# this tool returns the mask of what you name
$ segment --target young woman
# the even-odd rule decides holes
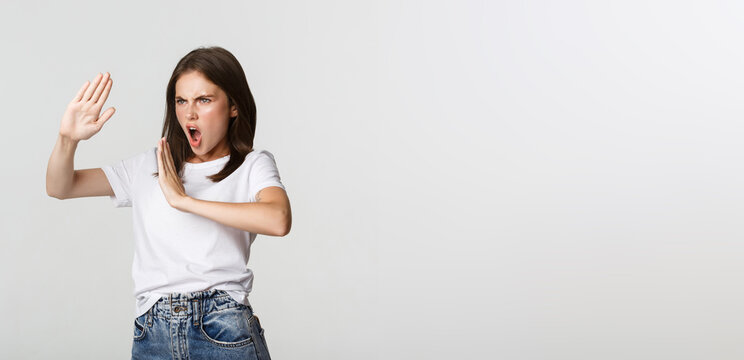
[[[263,329],[247,298],[253,284],[253,273],[247,266],[251,246],[257,234],[285,236],[291,228],[290,204],[271,152],[252,148],[256,125],[256,107],[241,65],[231,53],[220,47],[196,48],[182,58],[175,67],[166,90],[166,112],[162,133],[157,145],[133,156],[102,168],[73,170],[74,153],[78,143],[96,134],[116,110],[112,107],[100,113],[112,86],[109,73],[99,74],[91,85],[86,81],[68,106],[62,119],[58,138],[48,164],[47,194],[62,199],[90,196],[109,196],[115,207],[132,207],[135,248],[132,272],[136,302],[132,354],[132,359],[270,359]]]

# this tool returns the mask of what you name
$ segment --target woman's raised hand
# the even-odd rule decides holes
[[[104,74],[98,74],[92,84],[86,81],[75,96],[68,105],[66,110],[63,116],[60,128],[60,135],[76,141],[87,140],[99,131],[108,119],[116,112],[114,107],[109,108],[101,114],[101,110],[109,94],[112,85],[112,81],[108,72]]]

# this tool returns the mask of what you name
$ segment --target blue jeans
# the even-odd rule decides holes
[[[212,290],[184,293],[174,293],[162,297],[146,313],[134,319],[134,329],[132,353],[132,359],[189,359],[193,360],[204,359],[235,359],[270,360],[263,329],[251,306],[238,303],[224,290]]]

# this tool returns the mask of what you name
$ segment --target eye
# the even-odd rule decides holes
[[[210,99],[205,98],[201,98],[201,100],[206,100],[204,103],[211,101]]]
[[[181,102],[185,100],[182,99],[176,99],[176,103],[179,104],[183,104]]]

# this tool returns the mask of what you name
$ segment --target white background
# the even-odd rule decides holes
[[[743,161],[744,4],[732,1],[316,1],[253,2],[3,2],[0,6],[0,30],[3,35],[0,96],[3,136],[0,274],[0,359],[129,359],[133,328],[131,208],[115,209],[107,197],[58,200],[45,195],[45,173],[64,109],[84,81],[103,71],[111,72],[114,83],[107,105],[118,109],[100,133],[77,147],[75,169],[102,167],[156,145],[162,126],[166,84],[177,61],[195,47],[217,45],[232,51],[243,66],[258,107],[256,146],[273,152],[292,205],[293,228],[287,237],[258,236],[249,263],[256,276],[250,300],[261,320],[273,359],[740,359],[744,356],[742,216],[744,212]]]

